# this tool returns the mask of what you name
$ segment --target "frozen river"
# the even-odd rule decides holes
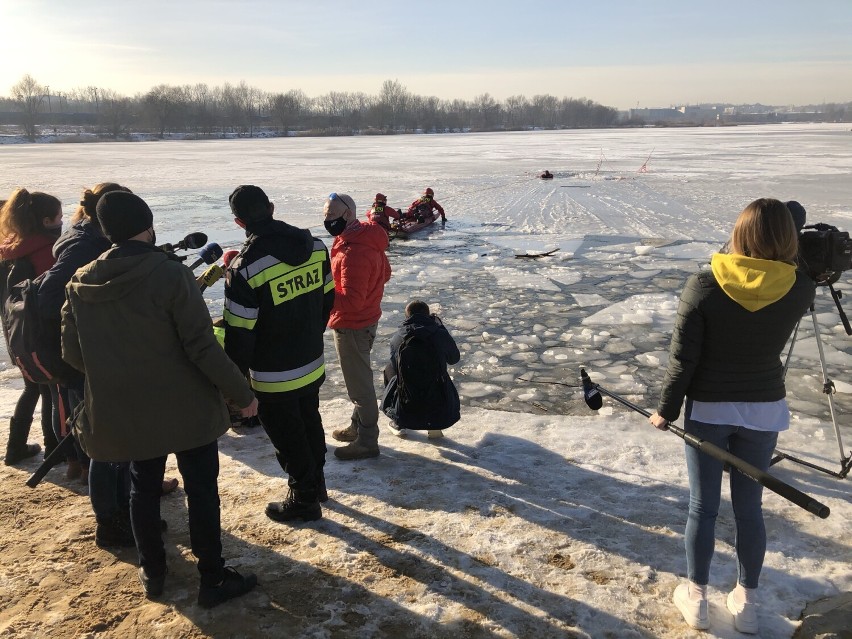
[[[574,131],[497,134],[98,144],[0,145],[0,192],[20,185],[57,194],[70,215],[83,188],[108,179],[126,184],[151,204],[161,242],[201,230],[226,248],[242,241],[227,207],[227,195],[241,182],[261,185],[276,203],[276,216],[328,238],[321,224],[322,203],[330,191],[352,193],[361,215],[378,190],[400,207],[431,185],[450,221],[408,241],[393,241],[388,253],[395,274],[388,285],[374,354],[377,376],[406,301],[419,296],[439,310],[463,352],[453,374],[463,397],[462,419],[440,440],[395,437],[382,428],[380,458],[352,464],[327,455],[326,474],[332,498],[315,524],[283,529],[263,515],[264,504],[287,488],[273,450],[261,428],[230,431],[219,440],[224,542],[229,559],[260,576],[261,587],[221,614],[199,612],[194,603],[195,567],[188,550],[183,496],[163,500],[169,525],[170,575],[164,604],[142,599],[131,564],[90,548],[94,523],[87,497],[58,476],[39,488],[46,510],[23,483],[26,472],[3,466],[6,508],[0,521],[6,561],[0,568],[0,627],[41,636],[85,635],[97,627],[116,635],[293,637],[684,637],[688,631],[671,603],[671,592],[685,573],[683,530],[689,493],[681,441],[608,400],[597,415],[588,412],[575,386],[580,365],[598,382],[650,409],[656,404],[680,287],[724,241],[743,205],[762,195],[801,201],[810,217],[852,231],[852,135],[845,124],[704,129]],[[763,637],[792,637],[805,603],[850,591],[848,482],[785,461],[772,472],[831,506],[832,516],[823,521],[767,491],[764,496],[769,545],[761,583]],[[779,438],[779,448],[836,470],[837,454],[810,317],[803,322],[788,378],[793,426]],[[852,344],[825,289],[817,297],[817,314],[847,451],[850,445]],[[726,499],[717,527],[708,638],[737,638],[723,599],[735,579],[733,516]],[[351,412],[329,336],[327,344],[328,375],[320,403],[326,431],[347,423]],[[17,370],[0,371],[0,409],[10,416],[22,384]],[[212,314],[222,312],[222,284],[205,292]],[[556,250],[549,258],[519,259],[516,255]],[[556,178],[546,182],[535,177],[546,167]],[[836,288],[850,290],[850,273],[845,273]]]
[[[462,349],[463,359],[453,372],[466,404],[514,411],[571,413],[584,410],[575,390],[552,382],[575,384],[578,366],[585,365],[612,388],[654,402],[662,374],[679,291],[686,276],[708,262],[710,254],[725,240],[737,214],[747,202],[763,195],[802,201],[810,218],[852,230],[852,133],[838,124],[695,129],[648,129],[449,135],[0,146],[1,192],[22,185],[59,195],[70,214],[82,188],[110,179],[129,186],[153,206],[159,239],[170,242],[199,229],[227,248],[241,242],[241,231],[232,223],[226,197],[238,183],[261,185],[276,203],[276,216],[328,238],[321,225],[322,202],[330,191],[350,192],[363,213],[377,190],[387,194],[391,205],[405,206],[429,185],[447,211],[449,222],[409,241],[392,241],[389,255],[395,273],[386,291],[383,317],[374,353],[377,370],[387,354],[387,342],[407,301],[417,296],[436,306]],[[808,317],[801,330],[789,386],[802,411],[825,416],[828,408],[822,398],[812,323]],[[838,400],[845,406],[850,345],[830,298],[821,294],[817,303],[831,375],[844,392]],[[332,354],[324,397],[345,393]],[[212,314],[221,313],[221,283],[207,292]],[[554,255],[535,260],[515,256],[554,250]],[[535,179],[545,167],[557,176],[552,182]]]

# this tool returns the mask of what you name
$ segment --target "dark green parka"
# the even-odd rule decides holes
[[[208,444],[226,432],[231,422],[222,395],[244,408],[254,398],[247,381],[214,338],[210,315],[191,271],[148,243],[130,241],[112,249],[76,272],[66,288],[66,302],[62,311],[62,335],[63,359],[86,374],[84,410],[74,427],[83,449],[95,460],[115,462],[150,459]]]

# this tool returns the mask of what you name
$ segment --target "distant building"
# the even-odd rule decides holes
[[[638,109],[629,109],[629,118],[632,120],[642,120],[648,123],[665,122],[679,122],[683,121],[683,113],[675,108],[646,108]]]

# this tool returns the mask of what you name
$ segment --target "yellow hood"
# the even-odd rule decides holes
[[[728,296],[747,310],[754,312],[779,300],[790,290],[796,279],[795,266],[784,262],[754,258],[738,255],[717,253],[712,256],[711,269],[719,285]]]

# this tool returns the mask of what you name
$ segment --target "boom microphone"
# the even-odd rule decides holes
[[[210,264],[214,263],[222,256],[223,252],[222,248],[215,242],[211,242],[203,247],[199,253],[199,258],[188,267],[193,270],[203,263]]]
[[[746,477],[758,483],[798,506],[823,519],[830,516],[830,508],[774,476],[750,464],[741,458],[674,425],[669,422],[667,431],[683,439],[686,444],[728,465]],[[646,417],[651,417],[651,413],[620,396],[591,381],[585,371],[581,368],[581,376],[587,405],[595,410],[594,405],[602,404],[602,393],[614,400]],[[590,391],[595,397],[589,399]]]
[[[189,234],[182,240],[175,244],[166,243],[157,247],[167,252],[173,252],[177,250],[198,249],[206,244],[208,237],[206,234],[199,232]]]
[[[593,384],[590,378],[584,369],[582,367],[580,371],[585,403],[592,410],[597,411],[602,407],[603,401],[602,397],[598,389]]]

